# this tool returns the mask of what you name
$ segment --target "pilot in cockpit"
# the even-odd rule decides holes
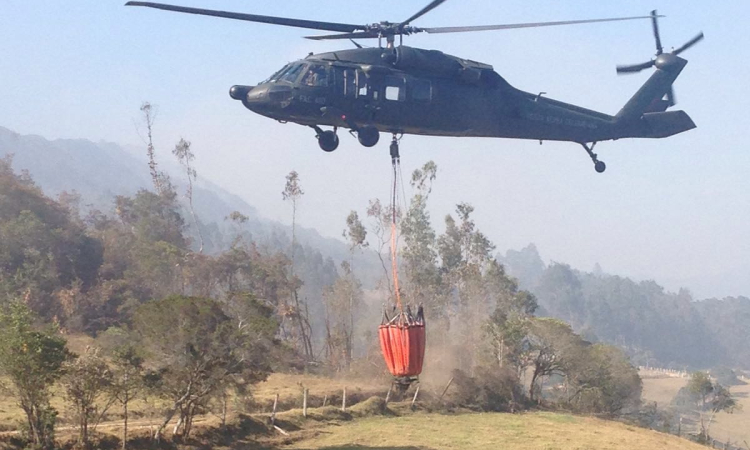
[[[320,66],[314,65],[309,68],[302,80],[303,84],[310,86],[328,86],[328,83],[326,69],[324,66]]]

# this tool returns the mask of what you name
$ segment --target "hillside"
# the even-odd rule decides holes
[[[564,320],[589,340],[610,343],[624,348],[637,364],[695,368],[708,368],[720,365],[747,368],[750,360],[750,349],[745,344],[750,337],[750,299],[744,297],[696,301],[688,291],[669,292],[653,281],[637,281],[604,273],[600,269],[589,272],[576,270],[564,264],[545,264],[535,246],[531,245],[519,251],[511,250],[497,258],[519,282],[521,288],[530,290],[539,299],[539,313]],[[13,167],[18,172],[25,169],[48,196],[57,197],[60,193],[74,191],[81,196],[80,208],[84,214],[92,208],[111,213],[116,195],[131,196],[139,190],[151,188],[151,181],[145,161],[134,156],[135,151],[110,143],[96,143],[82,139],[60,139],[51,141],[39,136],[22,136],[0,126],[0,158],[13,153]],[[264,218],[247,201],[199,177],[194,196],[207,251],[217,253],[227,248],[237,230],[223,218],[237,210],[249,218],[241,230],[248,238],[262,246],[287,251],[290,246],[290,226]],[[300,245],[296,260],[298,271],[309,291],[302,294],[319,299],[321,289],[333,281],[338,264],[349,258],[349,248],[339,239],[324,238],[314,229],[297,228]],[[383,271],[372,250],[364,250],[355,257],[355,273],[366,289],[374,287]],[[312,301],[315,326],[320,326],[322,312],[319,302]],[[196,249],[198,234],[189,220],[187,233]],[[176,166],[166,159],[159,167],[168,171]],[[172,176],[178,184],[181,176]]]
[[[593,272],[577,270],[563,263],[545,264],[533,243],[520,251],[509,251],[504,255],[497,255],[510,274],[518,279],[522,288],[530,290],[538,299],[540,308],[539,313],[566,321],[589,340],[613,344],[625,349],[636,364],[678,368],[705,369],[723,365],[740,368],[750,368],[750,351],[746,344],[750,338],[750,297],[698,300],[686,289],[671,293],[653,280],[636,281],[629,278],[604,273],[598,266]]]
[[[94,208],[106,213],[112,212],[114,198],[119,195],[131,196],[141,189],[151,189],[152,185],[146,162],[133,156],[133,152],[113,143],[102,142],[96,143],[83,139],[62,139],[50,140],[34,135],[22,135],[0,126],[0,158],[13,154],[13,167],[16,172],[28,171],[36,184],[49,196],[55,198],[62,192],[75,192],[81,196],[80,207],[83,214]],[[277,249],[289,249],[291,226],[262,217],[256,209],[246,201],[199,176],[194,191],[194,199],[208,251],[216,252],[228,247],[233,231],[224,220],[232,211],[238,211],[249,218],[243,229],[255,242]],[[322,236],[314,229],[298,227],[297,236],[302,246],[309,246],[308,252],[320,251],[324,259],[331,258],[336,264],[350,257],[348,247],[342,241]],[[381,270],[373,255],[357,257],[355,267],[359,269],[358,274],[366,285],[375,283],[374,277],[379,275]],[[175,164],[165,160],[158,168],[174,174]],[[179,186],[182,180],[181,176],[171,176],[172,180]],[[195,230],[189,229],[188,234],[195,236]],[[279,180],[280,190],[284,180]]]
[[[402,417],[388,417],[368,418],[324,429],[317,436],[294,443],[290,448],[301,449],[357,449],[361,450],[390,449],[406,450],[417,449],[443,450],[464,449],[484,449],[491,450],[509,448],[520,450],[543,449],[571,450],[576,449],[621,450],[629,449],[694,450],[706,448],[677,437],[639,428],[593,418],[551,413],[495,414],[466,414],[456,415],[418,414]]]

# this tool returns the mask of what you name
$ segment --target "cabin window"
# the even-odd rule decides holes
[[[302,64],[296,64],[286,71],[279,77],[278,76],[278,81],[284,81],[292,83],[296,82],[303,70],[305,66]]]
[[[385,100],[396,101],[401,101],[405,100],[405,81],[403,78],[393,77],[386,77],[385,96]]]
[[[335,88],[337,93],[345,96],[346,97],[355,97],[356,91],[356,78],[355,71],[352,69],[340,67],[334,67],[335,81]]]
[[[416,79],[411,81],[410,82],[410,94],[412,99],[416,101],[430,101],[432,97],[432,88],[430,80],[424,80]]]
[[[305,69],[304,74],[302,80],[302,84],[307,86],[328,87],[328,80],[327,67],[320,65],[310,65]]]
[[[367,78],[363,71],[358,70],[356,71],[357,87],[357,97],[364,98],[368,96],[369,87]]]

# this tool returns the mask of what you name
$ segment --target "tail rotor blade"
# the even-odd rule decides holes
[[[675,106],[676,102],[676,98],[675,96],[673,87],[670,87],[666,95],[667,96],[667,100],[669,107]]]
[[[658,24],[658,17],[657,10],[653,10],[651,13],[652,24],[653,28],[653,32],[656,44],[657,56],[663,54],[663,48],[660,36]]]
[[[701,32],[696,36],[685,44],[672,52],[674,55],[678,55],[691,47],[697,43],[704,39],[704,34]]]
[[[648,62],[640,64],[633,65],[617,66],[617,73],[620,74],[636,73],[654,66],[655,62],[653,60]]]

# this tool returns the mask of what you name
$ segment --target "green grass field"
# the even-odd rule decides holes
[[[489,450],[503,449],[526,450],[624,450],[628,449],[697,450],[706,448],[677,437],[618,423],[591,418],[552,413],[506,414],[495,413],[481,414],[472,413],[456,415],[416,414],[400,417],[371,417],[341,424],[337,424],[321,429],[316,436],[300,440],[287,447],[291,449],[354,450],[452,450],[456,449]]]

